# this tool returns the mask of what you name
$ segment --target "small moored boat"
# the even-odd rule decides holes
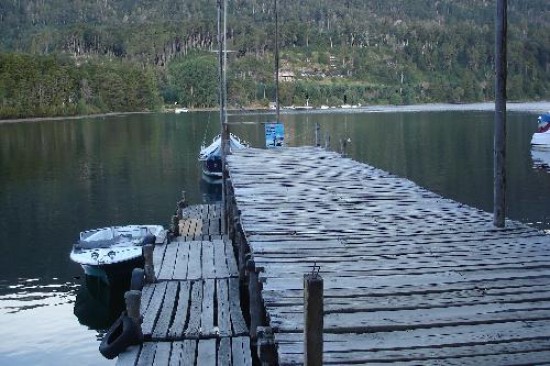
[[[209,146],[202,146],[197,160],[202,164],[202,170],[204,175],[211,178],[222,178],[221,147],[221,135],[217,135]],[[233,134],[230,134],[230,139],[229,146],[230,152],[249,147],[249,144]]]
[[[70,259],[75,262],[81,265],[87,275],[103,277],[110,277],[124,271],[130,273],[134,267],[143,265],[142,248],[143,245],[148,244],[163,243],[166,237],[166,232],[162,226],[158,225],[128,225],[126,226],[117,226],[95,229],[81,232],[78,242],[74,244],[70,254]]]
[[[531,145],[547,146],[550,147],[550,112],[543,114],[538,117],[538,124],[537,131],[533,135],[531,141]]]

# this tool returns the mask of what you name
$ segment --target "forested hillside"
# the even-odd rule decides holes
[[[216,0],[0,0],[0,117],[19,117],[33,115],[60,115],[107,111],[151,110],[175,101],[190,107],[211,107],[217,105],[217,45]],[[304,105],[307,98],[313,105],[444,102],[469,102],[493,99],[494,29],[495,0],[278,0],[281,69],[286,81],[281,83],[281,104]],[[233,106],[265,106],[274,99],[274,2],[266,0],[229,0],[228,19],[229,80],[229,103]],[[509,0],[508,89],[511,100],[550,99],[550,2],[546,0]]]

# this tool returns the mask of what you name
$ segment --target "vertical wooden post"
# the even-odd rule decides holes
[[[320,126],[319,122],[316,122],[315,135],[315,146],[320,147],[321,145],[320,127]]]
[[[304,365],[309,366],[317,366],[323,364],[323,311],[323,278],[317,273],[309,273],[304,275],[304,338],[305,343],[304,348]]]
[[[325,136],[325,145],[324,147],[327,151],[330,147],[330,135],[327,133]]]
[[[270,327],[266,327],[260,326],[257,330],[257,335],[258,339],[257,346],[257,353],[259,357],[262,366],[266,366],[277,365],[277,360],[274,341],[273,332]]]
[[[183,211],[187,206],[188,208],[188,204],[186,200],[186,193],[183,189],[182,191],[182,197],[178,203],[177,215],[178,219],[182,219],[183,217]]]
[[[250,336],[253,341],[257,339],[257,329],[261,322],[261,301],[259,283],[258,278],[258,274],[256,270],[254,260],[248,260],[246,266],[248,274],[249,281],[248,286],[250,307]]]
[[[275,86],[275,93],[276,115],[276,122],[280,122],[280,117],[279,94],[279,46],[278,23],[278,19],[277,0],[275,0],[274,3],[275,28]]]
[[[145,280],[145,273],[143,269],[141,268],[134,268],[132,271],[131,279],[130,284],[130,290],[137,290],[141,291],[143,288]]]
[[[243,234],[239,226],[237,233],[238,256],[239,277],[244,278],[246,267],[246,252],[245,239]]]
[[[142,292],[138,290],[128,290],[124,295],[127,315],[131,318],[139,329],[141,329],[141,320],[140,307]]]
[[[154,246],[150,244],[148,244],[143,247],[144,264],[145,280],[148,283],[152,283],[156,282],[155,269],[154,271],[153,256]]]
[[[495,127],[494,142],[494,203],[493,224],[497,227],[505,227],[506,197],[506,169],[505,165],[506,157],[506,106],[507,54],[507,0],[497,0],[495,47],[495,67],[496,71],[495,86],[495,118],[494,123]]]
[[[341,156],[344,157],[348,156],[347,155],[347,147],[348,139],[340,139]]]
[[[178,215],[173,215],[172,217],[172,221],[170,229],[174,236],[180,236],[179,221]]]
[[[219,70],[219,94],[220,116],[220,131],[221,129],[220,143],[222,171],[222,193],[221,216],[221,229],[222,233],[227,233],[227,218],[226,211],[227,207],[226,188],[227,183],[226,180],[227,176],[226,159],[229,148],[229,133],[227,121],[226,104],[226,61],[226,20],[227,0],[218,0],[218,26]]]

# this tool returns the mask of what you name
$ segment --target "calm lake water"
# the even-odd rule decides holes
[[[168,224],[182,190],[186,190],[188,201],[193,204],[215,200],[221,190],[202,181],[196,157],[203,139],[210,141],[220,126],[218,113],[199,112],[182,114],[151,114],[59,121],[0,124],[0,245],[3,254],[0,258],[0,327],[4,334],[0,347],[0,365],[114,365],[99,354],[98,347],[102,332],[120,312],[122,288],[109,288],[84,276],[80,267],[69,260],[69,252],[80,231],[97,227],[135,223]],[[313,145],[315,122],[320,122],[322,133],[331,135],[332,149],[339,149],[339,139],[351,139],[347,149],[352,158],[405,177],[442,195],[488,211],[492,211],[492,174],[493,114],[488,111],[451,111],[409,112],[390,109],[382,112],[344,113],[283,113],[288,145]],[[533,110],[508,112],[508,217],[545,229],[550,229],[550,175],[539,163],[535,168],[529,142],[536,125],[537,115],[545,106]],[[231,130],[257,147],[263,144],[263,122],[272,120],[272,116],[259,114],[230,115]],[[550,160],[550,152],[535,152],[537,157]]]

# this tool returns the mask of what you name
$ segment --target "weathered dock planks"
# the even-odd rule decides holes
[[[233,277],[238,277],[238,271],[231,242],[226,238],[209,241],[182,241],[179,237],[178,240],[169,244],[155,247],[154,255],[155,271],[156,277],[160,280],[188,280]]]
[[[191,206],[182,211],[181,219],[179,221],[178,225],[180,237],[186,240],[199,240],[204,239],[208,240],[219,236],[221,232],[221,208],[220,204],[208,204]]]
[[[220,205],[199,205],[183,208],[179,224],[180,236],[170,243],[155,246],[153,254],[156,282],[144,286],[141,297],[140,312],[143,320],[141,326],[144,337],[143,345],[130,348],[119,356],[116,365],[240,365],[247,366],[252,364],[250,339],[248,328],[242,313],[240,298],[239,274],[231,241],[220,232]]]
[[[247,334],[248,330],[242,314],[239,297],[238,278],[223,278],[219,279],[201,279],[189,281],[164,281],[149,285],[144,290],[142,300],[142,311],[143,317],[142,330],[146,340],[174,340],[208,338],[222,336],[242,336]]]
[[[226,338],[194,339],[188,339],[180,341],[168,342],[146,342],[142,347],[138,346],[129,347],[127,351],[119,356],[117,361],[117,365],[122,366],[134,365],[173,366],[191,366],[196,365],[205,366],[214,365],[225,366],[229,365],[238,366],[252,366],[250,354],[250,337],[224,337]]]
[[[407,180],[318,148],[302,147],[277,150],[242,149],[228,158],[231,181],[243,231],[263,283],[262,298],[276,338],[279,364],[303,364],[303,275],[311,271],[314,264],[320,266],[324,282],[324,363],[329,364],[490,364],[536,364],[550,361],[550,236],[520,223],[507,220],[505,228],[498,229],[492,226],[492,214],[446,199]]]

